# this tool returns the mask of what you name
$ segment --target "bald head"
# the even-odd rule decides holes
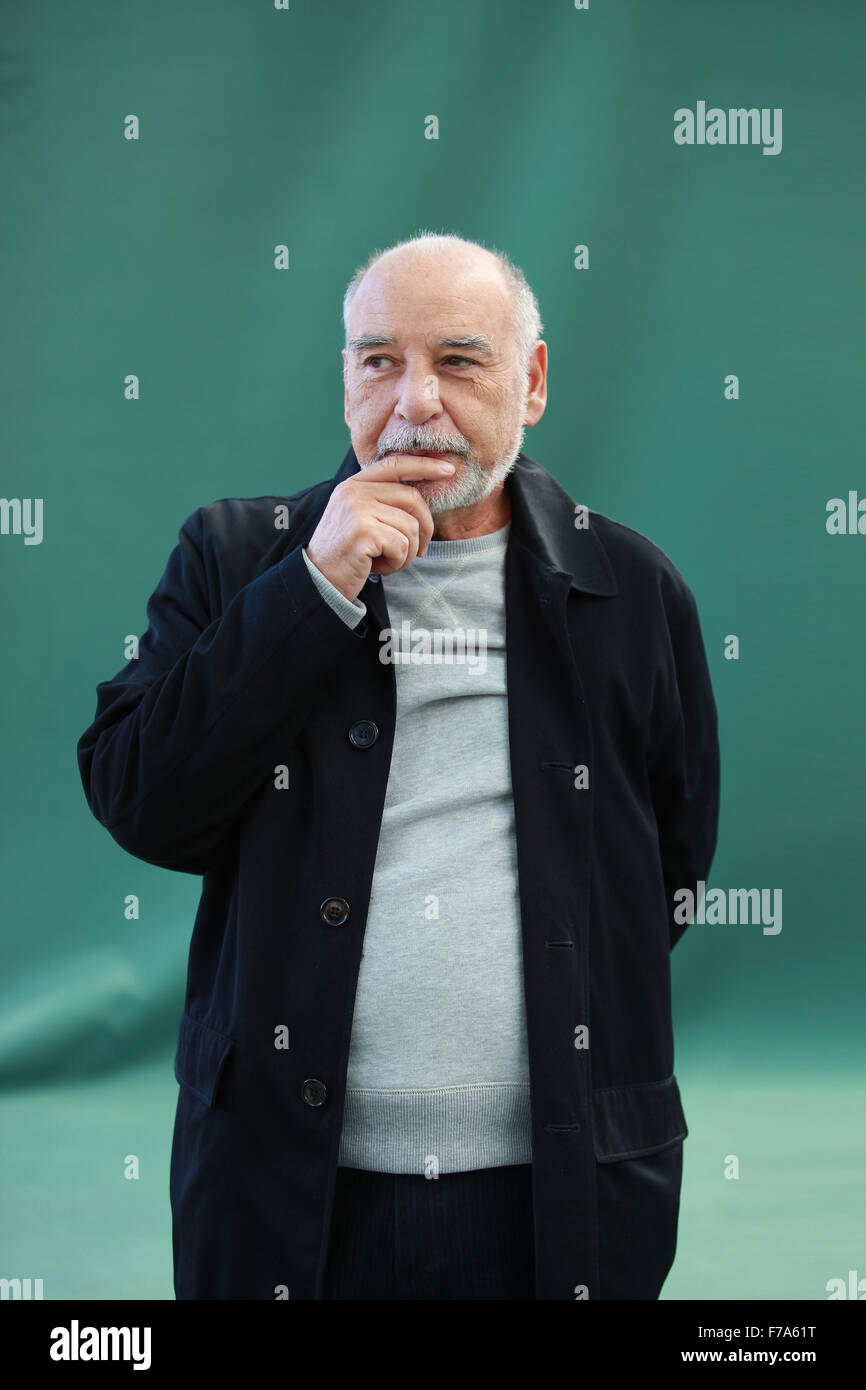
[[[536,298],[521,270],[504,253],[490,250],[479,243],[452,234],[423,231],[414,237],[372,254],[355,272],[347,288],[343,303],[345,346],[349,346],[351,307],[362,284],[366,284],[372,271],[390,277],[397,275],[413,276],[421,282],[437,274],[460,278],[464,293],[471,293],[473,281],[478,286],[497,286],[508,317],[510,335],[517,361],[523,366],[527,365],[535,345],[542,335],[543,327]]]

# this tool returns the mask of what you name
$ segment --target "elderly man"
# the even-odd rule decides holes
[[[716,712],[693,594],[667,556],[643,535],[577,503],[522,449],[523,433],[546,409],[547,352],[534,293],[509,258],[457,237],[425,234],[373,256],[355,275],[345,297],[344,410],[352,445],[334,477],[288,497],[220,500],[188,516],[149,606],[138,658],[98,689],[96,718],[78,744],[88,805],[124,849],[154,864],[203,876],[174,1069],[180,1085],[171,1162],[175,1289],[179,1299],[656,1299],[674,1257],[685,1125],[673,1064],[669,953],[685,928],[674,919],[674,893],[707,878],[717,837],[719,774]]]

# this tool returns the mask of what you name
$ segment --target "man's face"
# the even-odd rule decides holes
[[[522,447],[524,423],[533,424],[545,407],[533,394],[528,417],[529,377],[518,363],[508,290],[496,262],[463,252],[406,250],[389,253],[366,274],[351,304],[348,351],[344,351],[345,418],[361,468],[392,453],[442,454],[457,466],[454,477],[415,484],[434,514],[480,501],[504,479]]]

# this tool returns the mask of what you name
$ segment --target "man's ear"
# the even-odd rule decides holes
[[[543,339],[538,341],[528,368],[528,390],[526,410],[526,417],[522,423],[527,426],[532,426],[540,419],[545,410],[547,397],[547,369],[548,363],[547,346]]]
[[[343,363],[344,399],[344,419],[347,426],[350,426],[348,398],[348,360],[346,352],[344,348],[341,352]]]

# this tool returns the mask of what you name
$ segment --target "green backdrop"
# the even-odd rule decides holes
[[[334,473],[350,440],[342,417],[341,298],[352,271],[371,251],[430,226],[502,248],[524,269],[539,298],[550,356],[548,409],[524,445],[578,499],[650,536],[673,558],[697,596],[720,716],[723,769],[721,836],[708,886],[783,889],[783,927],[693,925],[674,954],[676,1061],[688,1122],[678,1256],[663,1298],[826,1298],[827,1280],[866,1270],[864,1179],[863,580],[866,534],[828,535],[827,501],[866,487],[863,457],[862,88],[866,11],[852,0],[710,0],[532,1],[301,0],[230,3],[25,0],[5,4],[2,109],[3,497],[43,499],[42,543],[2,533],[2,880],[0,1277],[43,1278],[45,1298],[172,1298],[168,1162],[176,1089],[171,1065],[199,879],[153,868],[124,853],[88,813],[74,749],[95,710],[95,684],[117,672],[186,515],[220,496],[290,492]],[[674,111],[699,105],[783,111],[782,150],[769,156],[760,144],[676,144]],[[125,920],[124,898],[139,895],[140,919]],[[140,378],[140,398],[124,397],[128,374]],[[289,247],[289,269],[274,267],[278,245]],[[424,138],[430,114],[439,116],[438,140]],[[588,247],[589,267],[575,269],[576,246]]]

